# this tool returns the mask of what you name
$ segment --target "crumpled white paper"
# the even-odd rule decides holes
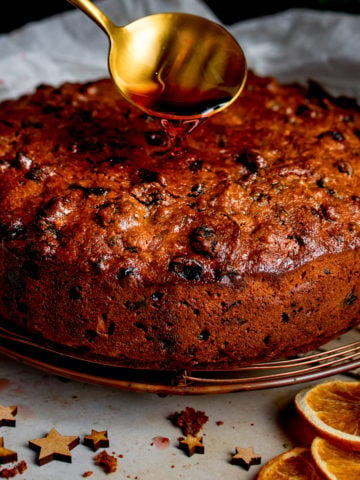
[[[274,75],[282,81],[294,81],[305,82],[309,77],[319,81],[333,93],[360,97],[360,16],[348,14],[301,9],[291,9],[276,14],[244,21],[226,28],[235,36],[243,48],[250,68],[262,75]],[[32,91],[39,83],[58,85],[65,81],[87,81],[110,75],[107,68],[108,40],[103,31],[81,11],[74,10],[32,23],[12,32],[0,36],[0,99],[13,98]],[[165,11],[180,11],[198,14],[221,23],[201,0],[103,0],[96,3],[117,25],[124,25],[137,18],[150,14]]]
[[[231,30],[244,49],[249,65],[260,74],[271,74],[283,81],[305,81],[310,77],[319,81],[335,94],[346,94],[360,98],[360,16],[356,15],[301,9],[292,9],[273,15],[240,23],[234,26]]]

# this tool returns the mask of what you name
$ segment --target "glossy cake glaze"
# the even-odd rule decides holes
[[[41,344],[49,344],[85,358],[98,359],[129,367],[173,370],[190,369],[230,369],[243,364],[291,355],[317,347],[360,322],[360,111],[355,101],[344,97],[333,98],[316,83],[283,85],[271,78],[262,78],[250,72],[243,94],[231,107],[208,120],[195,130],[180,153],[173,156],[159,123],[122,99],[108,78],[84,84],[65,84],[60,87],[42,85],[32,94],[0,103],[0,290],[0,318],[6,328],[21,330]]]

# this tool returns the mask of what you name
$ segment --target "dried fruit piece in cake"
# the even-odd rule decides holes
[[[41,466],[53,460],[58,460],[70,463],[72,459],[70,450],[77,446],[80,442],[80,438],[77,436],[62,436],[54,427],[45,437],[34,439],[29,441],[29,447],[38,452],[37,464]]]
[[[322,480],[318,474],[313,463],[310,449],[305,447],[296,447],[281,454],[267,462],[260,470],[255,480],[289,480],[287,479],[296,480]]]
[[[340,448],[332,444],[320,437],[316,437],[311,444],[311,453],[315,464],[322,476],[323,476],[328,480],[341,480],[360,479],[360,453]]]
[[[343,448],[358,451],[360,451],[360,382],[349,382],[338,380],[334,380],[315,385],[301,390],[295,397],[295,404],[299,413],[318,435]]]

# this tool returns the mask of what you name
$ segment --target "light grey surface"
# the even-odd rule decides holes
[[[236,446],[245,448],[252,446],[257,454],[261,455],[263,463],[294,445],[305,443],[309,438],[301,428],[301,422],[291,407],[295,393],[309,384],[249,392],[202,396],[168,396],[163,398],[153,394],[123,391],[79,382],[67,381],[6,359],[0,358],[0,405],[17,405],[16,427],[0,427],[0,435],[4,437],[6,447],[18,451],[18,459],[27,461],[28,469],[19,479],[38,480],[58,480],[82,478],[83,472],[94,471],[91,480],[106,479],[171,480],[186,479],[207,480],[211,479],[242,480],[253,480],[260,467],[254,466],[248,471],[229,462]],[[188,406],[203,411],[210,418],[201,431],[204,436],[205,454],[188,457],[178,447],[178,439],[182,432],[167,419],[169,414],[182,410]],[[81,444],[72,450],[72,464],[55,461],[40,467],[35,464],[36,453],[28,447],[28,441],[45,435],[52,428],[56,428],[61,435],[80,435]],[[85,436],[91,433],[92,428],[98,431],[108,430],[110,445],[106,450],[109,454],[120,455],[117,472],[107,476],[94,462],[95,452],[82,444]],[[152,439],[160,436],[169,439],[169,447],[160,449]]]

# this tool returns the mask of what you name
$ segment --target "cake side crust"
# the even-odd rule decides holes
[[[124,367],[135,368],[177,370],[210,369],[229,369],[246,364],[282,357],[312,350],[351,328],[359,321],[360,275],[359,251],[348,251],[340,254],[320,257],[309,264],[281,275],[265,274],[248,275],[240,278],[230,277],[221,284],[198,284],[191,289],[185,280],[170,284],[143,285],[129,275],[116,284],[109,279],[92,275],[80,276],[58,264],[44,264],[38,271],[36,277],[29,277],[24,268],[19,268],[18,259],[8,256],[2,260],[7,266],[7,278],[0,286],[7,303],[0,310],[3,325],[10,329],[16,326],[41,345],[47,343],[60,352],[64,349],[79,357],[108,362]]]

